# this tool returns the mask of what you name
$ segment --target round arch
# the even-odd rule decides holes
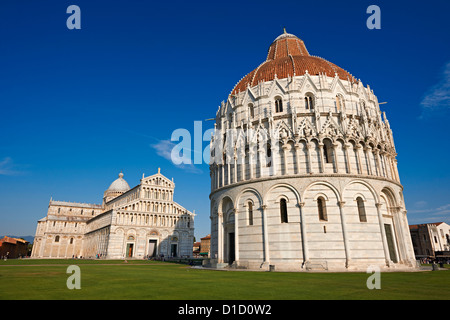
[[[255,195],[259,202],[260,207],[263,203],[263,200],[261,195],[258,190],[254,189],[256,188],[250,188],[248,187],[239,192],[238,196],[236,198],[236,203],[238,204],[241,202],[242,198],[246,196],[246,193],[250,193]]]
[[[231,205],[231,208],[234,208],[234,202],[232,198],[229,195],[225,194],[226,195],[222,195],[217,203],[218,203],[217,207],[217,211],[223,213],[223,206],[225,201],[230,201]]]
[[[397,207],[397,203],[398,203],[396,198],[395,193],[390,187],[386,186],[382,188],[380,196],[384,195],[387,201],[387,204],[391,207]]]
[[[301,198],[302,199],[299,193],[296,188],[291,185],[284,183],[278,183],[269,188],[265,194],[263,200],[263,205],[267,205],[267,201],[272,191],[276,188],[280,187],[284,187],[293,192],[296,198],[297,203],[301,202]]]
[[[373,187],[368,183],[363,180],[357,179],[356,180],[352,180],[345,185],[343,189],[343,195],[347,189],[350,185],[358,183],[363,185],[368,188],[372,195],[374,199],[377,203],[380,202],[379,196]]]
[[[330,188],[334,193],[338,202],[342,200],[342,198],[340,193],[335,186],[328,182],[324,181],[316,181],[311,183],[305,188],[305,189],[303,193],[303,200],[306,196],[307,191],[308,192],[310,188],[316,185],[324,185]]]

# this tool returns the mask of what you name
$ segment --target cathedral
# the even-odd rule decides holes
[[[174,194],[175,182],[162,175],[159,168],[158,173],[147,177],[143,175],[139,184],[131,189],[121,173],[104,193],[102,204],[89,204],[50,200],[47,215],[38,222],[31,258],[99,258],[114,259],[135,258],[140,259],[158,257],[192,257],[194,234],[194,219],[195,213],[189,211],[174,201]]]
[[[269,47],[266,60],[242,78],[234,87],[226,100],[219,106],[215,120],[215,131],[210,144],[211,157],[210,168],[211,185],[210,202],[211,236],[211,259],[207,265],[219,268],[226,267],[261,270],[305,271],[309,270],[334,271],[366,270],[374,266],[384,270],[415,270],[416,263],[407,219],[402,186],[397,168],[396,152],[391,127],[372,89],[347,71],[321,57],[311,55],[301,39],[285,31],[273,41]]]

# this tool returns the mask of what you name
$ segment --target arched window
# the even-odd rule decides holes
[[[365,103],[362,99],[360,102],[360,110],[358,111],[359,115],[363,115],[365,111]]]
[[[55,242],[59,242],[60,238],[61,237],[57,236],[55,238]]]
[[[339,111],[344,110],[344,101],[342,95],[338,94],[337,96],[336,94],[336,99],[335,104],[336,108],[336,112],[341,112]]]
[[[317,204],[318,210],[319,220],[324,221],[328,221],[327,216],[325,200],[323,197],[319,197],[317,200]]]
[[[253,203],[249,201],[248,204],[248,225],[253,225]]]
[[[287,205],[286,201],[287,200],[283,198],[281,199],[280,200],[280,209],[281,223],[288,223]]]
[[[73,244],[73,238],[70,238],[70,243],[68,244]]]
[[[277,97],[275,100],[275,109],[276,113],[283,112],[283,104],[281,98]]]
[[[358,212],[359,216],[360,222],[367,222],[366,214],[365,210],[364,203],[363,199],[361,197],[357,197],[356,201],[357,201]]]
[[[271,167],[272,163],[271,158],[272,155],[271,146],[270,144],[266,144],[266,152],[267,160],[266,165],[267,167]]]
[[[327,163],[332,163],[332,157],[331,142],[328,140],[324,140],[323,144],[323,148],[324,162]]]
[[[249,105],[248,103],[249,113],[251,118],[255,117],[254,116],[254,107],[252,103],[250,103]]]
[[[304,97],[305,101],[305,109],[308,110],[313,110],[314,108],[314,99],[312,95],[310,94],[306,94],[305,99]]]

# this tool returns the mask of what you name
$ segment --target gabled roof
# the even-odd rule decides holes
[[[144,174],[141,180],[141,184],[152,184],[161,187],[165,187],[174,188],[175,186],[173,179],[169,179],[162,174],[160,168],[158,168],[158,172],[157,173],[150,176],[145,177]],[[158,182],[155,184],[151,183],[155,180]],[[167,186],[163,185],[167,183]]]

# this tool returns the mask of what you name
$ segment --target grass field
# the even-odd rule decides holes
[[[9,260],[0,262],[0,299],[26,299],[67,300],[74,299],[88,300],[92,299],[109,300],[149,299],[156,300],[301,300],[305,299],[350,300],[380,300],[402,299],[427,300],[450,299],[450,270],[395,273],[381,273],[381,289],[369,290],[365,284],[370,274],[362,273],[299,273],[277,272],[223,271],[193,269],[183,264],[138,260],[131,260],[126,263],[120,260]],[[69,290],[65,284],[70,274],[66,273],[68,265],[76,265],[80,267],[81,275],[81,289]]]

